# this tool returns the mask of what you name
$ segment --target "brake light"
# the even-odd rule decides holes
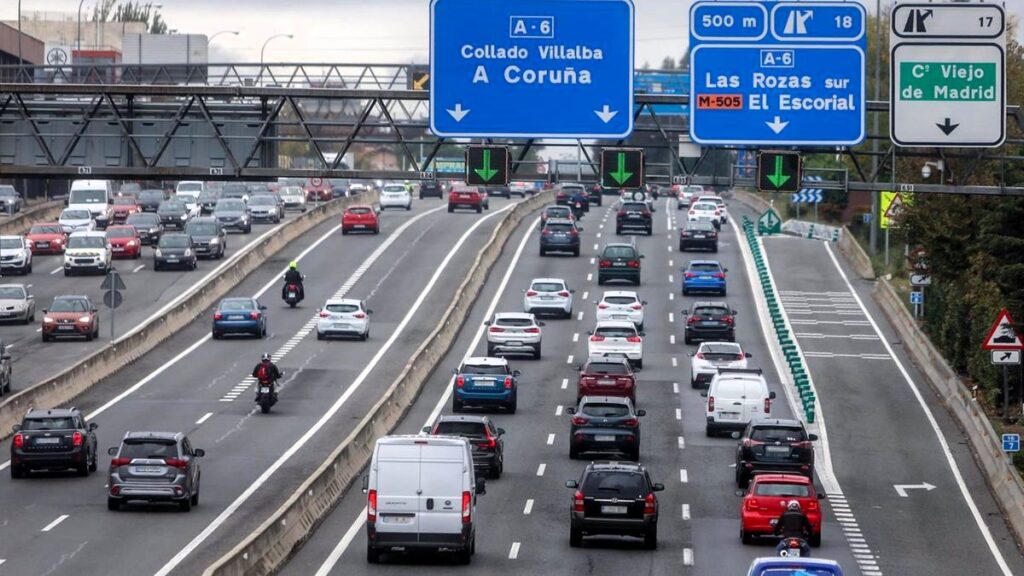
[[[698,359],[704,359],[704,354],[701,352],[699,352],[694,356]]]
[[[630,378],[626,377],[620,377],[622,378],[617,378],[617,385],[622,386],[628,386],[632,384],[632,382]]]
[[[819,505],[817,500],[815,499],[814,499],[807,502],[807,507],[809,511],[815,511],[815,512],[819,510]]]
[[[743,354],[739,354],[736,356],[736,360],[741,361],[745,359],[745,357]]]
[[[642,339],[638,336],[630,336],[626,338],[627,342],[634,343],[641,343]]]
[[[764,401],[764,412],[766,415],[770,413],[771,409],[771,399],[769,398],[765,398]]]
[[[624,426],[632,428],[638,427],[639,423],[637,419],[633,418],[632,418],[625,420],[623,423]]]
[[[725,315],[721,317],[722,321],[730,326],[734,324],[734,320],[732,316],[730,315]]]
[[[725,279],[725,274],[721,272],[717,272],[713,274],[713,277],[719,279]]]
[[[377,492],[374,488],[368,491],[367,510],[367,522],[375,522],[377,514]]]
[[[499,327],[495,326],[492,326],[489,328],[489,332],[494,333],[500,333],[505,331],[504,328]]]
[[[619,210],[617,214],[619,216],[624,216],[626,215],[626,211],[624,210]]]
[[[81,432],[75,431],[72,436],[72,442],[74,447],[80,447],[83,443],[84,438]]]
[[[759,504],[757,498],[750,498],[745,501],[745,507],[747,511],[757,511],[759,508]]]
[[[14,435],[13,442],[15,448],[22,448],[24,444],[24,436],[20,433]]]
[[[214,313],[214,320],[221,320],[223,317],[222,313],[218,311]]]
[[[513,378],[510,376],[506,376],[504,380],[504,385],[505,389],[512,389],[513,385]]]
[[[692,315],[688,317],[687,322],[688,325],[692,325],[697,323],[698,322],[698,318],[696,315]]]
[[[630,260],[627,264],[629,267],[634,268],[639,268],[641,263],[637,260]]]
[[[557,293],[559,294],[558,295],[562,297],[566,297],[566,298],[570,296],[570,293],[567,291],[561,291]]]
[[[712,413],[715,409],[715,400],[713,396],[709,396],[707,402],[707,410]]]
[[[353,316],[358,319],[362,319],[366,318],[366,314],[361,312],[354,314]]]
[[[574,495],[573,507],[573,511],[575,512],[584,513],[584,496],[581,491],[577,490]]]
[[[496,449],[496,439],[488,433],[487,438],[485,442],[477,443],[482,448]]]
[[[167,466],[177,468],[183,470],[187,469],[187,461],[183,459],[177,458],[164,458],[164,461]]]
[[[799,442],[791,443],[791,447],[795,448],[804,449],[810,449],[811,447],[811,442],[809,441],[803,441]]]
[[[552,231],[548,229],[544,229],[542,232],[542,236],[548,236],[552,235]]]
[[[609,305],[603,302],[598,305],[599,310],[600,309],[605,309],[609,308]]]
[[[692,216],[693,215],[695,215],[695,211],[691,209],[688,214]]]
[[[250,312],[250,318],[254,320],[260,319],[259,318],[259,312],[257,311],[254,311]]]
[[[716,216],[720,216],[720,212],[719,210],[715,210],[714,215]]]
[[[756,446],[763,445],[764,442],[748,438],[743,440],[742,445],[746,448],[750,448]]]
[[[601,260],[599,264],[600,267],[603,268],[611,267],[612,264],[610,260]]]
[[[646,515],[652,515],[656,513],[656,506],[657,502],[655,497],[653,493],[650,493],[645,496],[644,513]]]
[[[541,332],[540,328],[536,327],[532,327],[524,330],[525,333],[536,334],[540,333]]]
[[[331,315],[328,311],[324,310],[319,313],[319,317],[322,318],[327,318],[331,316]]]
[[[589,340],[592,342],[603,342],[605,339],[605,337],[600,335],[595,334],[591,336]]]
[[[571,420],[572,425],[581,426],[586,425],[589,421],[589,419],[585,417],[579,416],[574,416]]]
[[[456,387],[459,388],[463,388],[465,384],[465,379],[462,375],[456,377]]]
[[[578,231],[574,228],[569,230],[569,235],[574,237],[577,236],[578,236]]]
[[[467,491],[463,491],[462,496],[462,520],[463,524],[468,524],[472,522],[471,511],[472,497],[471,493]]]
[[[538,294],[538,292],[533,290],[529,290],[526,292],[526,296],[531,297],[537,296]]]
[[[690,231],[686,230],[681,230],[680,235],[682,237],[688,237],[692,235],[692,234]]]
[[[122,457],[118,457],[120,458],[115,458],[111,460],[110,465],[111,468],[115,468],[126,465],[130,464],[131,459]]]
[[[631,306],[631,308],[634,310],[641,310],[642,308],[642,304],[638,303],[636,303]]]

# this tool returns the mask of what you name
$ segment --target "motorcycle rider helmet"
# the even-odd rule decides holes
[[[795,500],[790,500],[787,505],[787,509],[791,511],[800,511],[801,507],[799,502]]]
[[[271,354],[269,353],[263,353],[260,360],[266,362],[271,360]]]
[[[297,266],[297,261],[291,261],[289,265],[289,268],[293,270],[297,270],[298,264]]]

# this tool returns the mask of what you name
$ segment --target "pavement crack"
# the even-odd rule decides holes
[[[56,564],[52,565],[48,570],[39,576],[48,576],[54,573],[66,562],[74,558],[77,554],[81,552],[88,543],[88,540],[79,544],[71,553],[62,554]]]

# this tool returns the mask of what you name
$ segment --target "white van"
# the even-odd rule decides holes
[[[719,368],[712,379],[708,390],[701,393],[706,399],[706,436],[713,436],[724,430],[742,431],[752,419],[770,417],[771,402],[776,396],[775,392],[770,392],[761,369]]]
[[[67,202],[67,208],[73,210],[88,210],[96,222],[96,228],[105,229],[110,220],[114,195],[112,183],[108,180],[76,180],[72,182]]]
[[[467,439],[459,437],[407,435],[382,437],[376,442],[368,474],[364,479],[363,490],[367,495],[367,562],[377,564],[383,552],[420,550],[455,552],[460,564],[469,564],[475,549],[475,529],[476,497],[485,493],[484,480],[475,478],[471,447]]]
[[[205,189],[205,185],[203,181],[181,181],[176,184],[175,196],[180,200],[186,204],[186,208],[193,217],[199,215],[199,197]]]

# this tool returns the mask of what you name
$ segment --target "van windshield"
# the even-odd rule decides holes
[[[101,189],[80,189],[76,190],[71,190],[69,198],[69,204],[102,204],[107,202],[106,191]]]

